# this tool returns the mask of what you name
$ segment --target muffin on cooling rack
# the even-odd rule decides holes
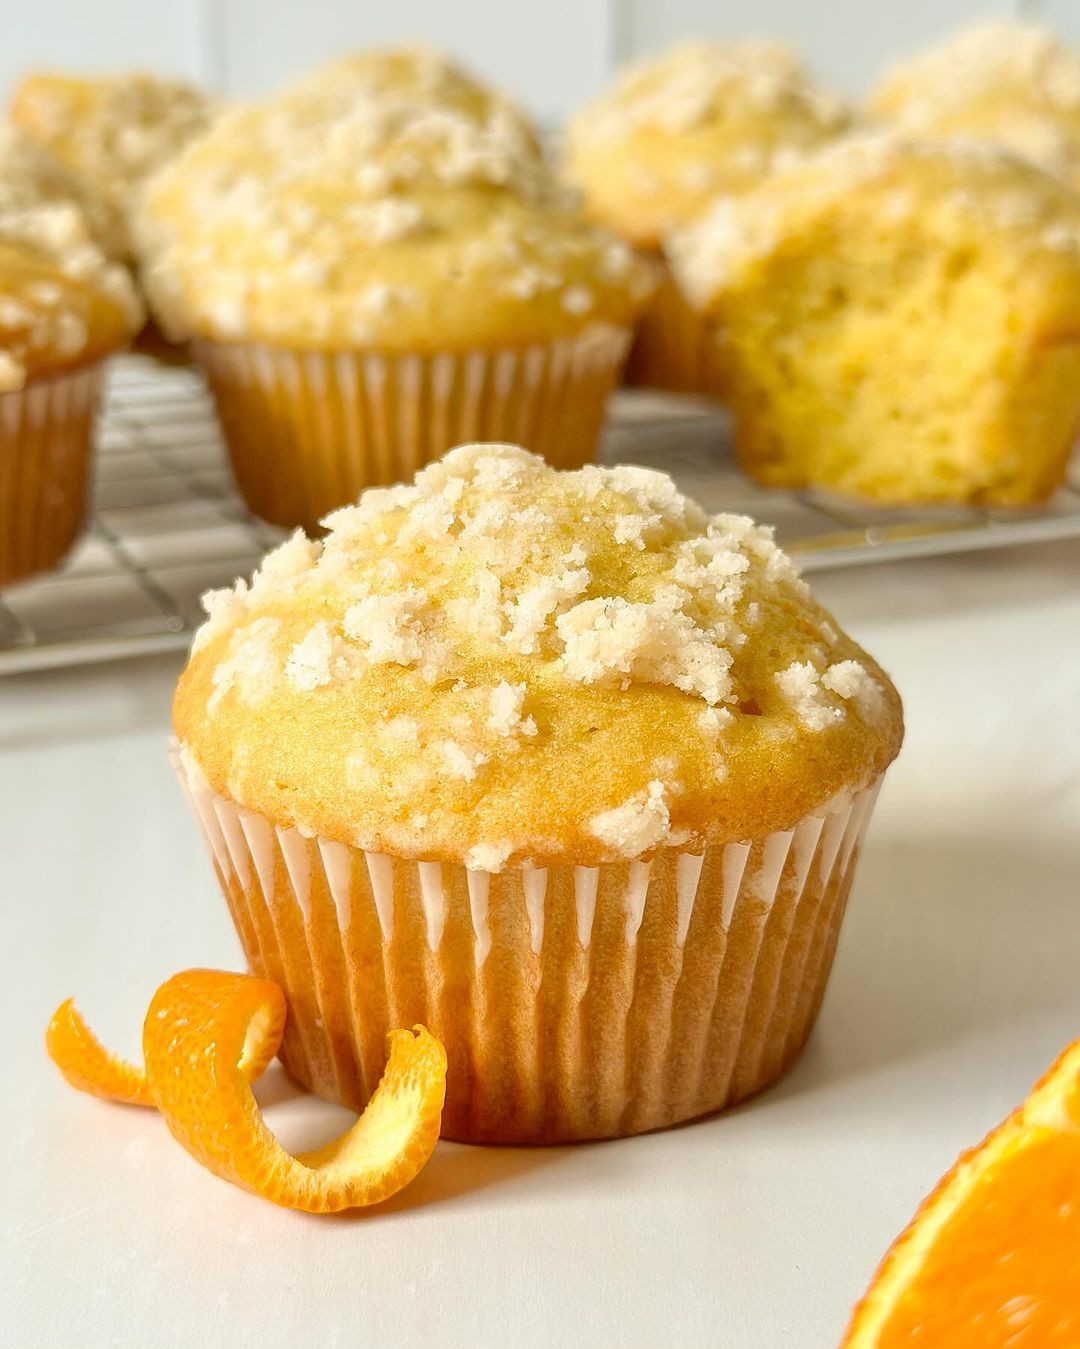
[[[995,142],[1030,158],[1080,188],[1080,51],[1059,40],[1050,29],[1031,22],[1003,19],[973,25],[926,51],[895,64],[880,81],[869,102],[869,114],[913,136],[934,138],[958,136]]]
[[[53,161],[12,127],[0,127],[0,586],[56,564],[76,537],[85,512],[93,421],[106,357],[129,342],[142,314],[126,271],[106,258],[74,182]]]
[[[731,374],[737,452],[744,469],[766,484],[793,487],[815,485],[888,503],[951,501],[1016,507],[1042,501],[1060,484],[1080,423],[1080,199],[1057,178],[995,146],[957,141],[919,143],[871,135],[839,145],[777,175],[740,201],[725,200],[672,243],[671,258],[683,285],[722,332]]]
[[[11,117],[28,135],[52,154],[82,186],[86,194],[99,200],[110,215],[107,242],[113,256],[130,262],[135,258],[131,227],[133,209],[148,178],[209,124],[215,112],[215,103],[202,91],[184,81],[138,72],[92,78],[56,72],[33,72],[21,79],[12,98]]]
[[[473,439],[525,439],[556,464],[576,465],[593,456],[609,392],[621,367],[634,319],[652,285],[652,270],[619,241],[583,220],[537,155],[526,128],[483,94],[435,104],[415,81],[372,88],[352,70],[347,80],[334,66],[325,98],[317,81],[266,104],[229,113],[156,179],[146,200],[142,232],[146,282],[157,314],[174,336],[193,338],[216,400],[240,488],[254,512],[275,523],[310,525],[370,484],[400,480],[454,444]]]
[[[639,247],[657,252],[668,233],[689,224],[718,194],[737,195],[757,185],[769,172],[815,149],[847,128],[851,117],[845,105],[818,86],[791,48],[771,42],[749,40],[735,43],[686,43],[624,72],[613,89],[582,110],[568,126],[565,156],[566,173],[581,189],[591,216]],[[677,281],[668,273],[642,318],[627,370],[630,382],[682,391],[723,394],[726,380],[716,344]]]
[[[424,469],[412,485],[371,491],[332,517],[322,544],[298,534],[268,557],[250,585],[214,593],[174,701],[178,770],[196,809],[251,968],[285,987],[290,1006],[283,1051],[289,1071],[322,1095],[360,1107],[379,1078],[387,1029],[421,1020],[445,1043],[449,1059],[445,1132],[460,1139],[531,1142],[611,1136],[662,1127],[726,1105],[767,1085],[794,1059],[810,1030],[823,994],[864,828],[882,775],[901,745],[901,704],[887,677],[814,600],[769,531],[740,516],[707,516],[664,475],[634,466],[560,472],[512,445],[469,445]]]

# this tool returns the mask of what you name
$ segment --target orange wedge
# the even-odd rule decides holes
[[[962,1155],[924,1203],[884,1259],[867,1294],[856,1309],[844,1341],[848,1349],[930,1349],[936,1345],[956,1349],[1075,1349],[1080,1343],[1080,1043],[1070,1045],[1028,1097],[979,1147]]]
[[[263,1121],[250,1086],[277,1052],[286,1020],[285,999],[278,985],[247,976],[209,970],[191,970],[172,977],[154,995],[144,1026],[145,1073],[110,1056],[95,1039],[69,1001],[54,1016],[47,1037],[48,1050],[69,1082],[96,1095],[156,1105],[176,1139],[214,1173],[282,1206],[313,1212],[330,1212],[377,1203],[403,1188],[421,1170],[437,1143],[445,1092],[446,1058],[443,1046],[421,1026],[391,1034],[389,1060],[381,1081],[357,1122],[337,1139],[319,1149],[294,1157],[284,1150]]]

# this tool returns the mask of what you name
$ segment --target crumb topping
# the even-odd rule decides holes
[[[585,107],[566,129],[566,172],[581,190],[592,216],[625,236],[654,249],[668,232],[694,219],[718,193],[744,193],[771,173],[794,163],[848,128],[852,116],[847,106],[818,85],[793,49],[782,44],[751,39],[732,43],[685,42],[657,58],[632,66],[617,81],[613,89]]]
[[[4,279],[4,294],[0,311],[0,341],[6,358],[0,372],[0,389],[21,388],[32,354],[48,349],[63,359],[75,358],[90,343],[94,296],[117,311],[119,327],[134,330],[142,314],[128,273],[106,257],[77,184],[16,128],[0,126],[0,272]]]
[[[217,111],[215,101],[187,82],[138,73],[90,79],[42,72],[30,75],[20,82],[13,100],[13,117],[26,132],[55,156],[91,194],[101,198],[119,217],[114,226],[124,237],[117,242],[117,252],[131,252],[124,220],[133,201],[150,175],[209,125]]]
[[[621,805],[597,815],[589,823],[594,836],[620,856],[636,857],[657,846],[669,834],[670,818],[666,798],[667,793],[664,783],[653,779],[644,792],[638,793]]]
[[[1071,175],[1080,170],[1080,51],[1063,44],[1049,28],[1030,21],[999,19],[972,25],[920,54],[897,63],[885,75],[872,101],[873,110],[891,119],[912,134],[954,133],[981,134],[1000,141],[1055,171]]]
[[[872,726],[886,713],[878,676],[853,659],[829,660],[837,635],[768,529],[737,515],[707,515],[664,474],[632,466],[559,472],[515,445],[467,445],[422,470],[412,483],[372,490],[326,519],[326,539],[314,543],[298,533],[269,555],[251,581],[206,596],[207,621],[196,636],[195,652],[218,642],[207,712],[212,722],[232,695],[248,708],[270,699],[307,700],[352,689],[362,697],[380,670],[381,687],[410,691],[409,713],[394,712],[392,696],[372,726],[345,745],[349,780],[414,813],[424,794],[440,791],[487,792],[505,764],[546,741],[557,701],[580,690],[665,688],[689,702],[689,726],[712,783],[725,780],[730,735],[764,715],[817,735],[851,717]],[[669,751],[653,755],[648,783],[588,820],[592,837],[617,856],[638,856],[680,832],[671,812],[683,789],[684,759]]]
[[[888,132],[874,132],[839,140],[786,171],[776,174],[754,192],[740,198],[720,197],[698,221],[667,239],[666,253],[681,283],[694,302],[703,307],[748,265],[774,252],[788,232],[851,200],[866,201],[866,191],[874,188],[882,217],[893,223],[931,218],[958,220],[967,231],[1008,233],[1026,254],[1063,254],[1080,259],[1080,207],[1068,189],[1053,177],[998,145],[961,139],[919,142]]]
[[[477,292],[513,305],[548,297],[568,330],[578,328],[616,294],[642,299],[653,283],[648,268],[580,217],[574,198],[545,164],[527,122],[512,105],[436,54],[408,51],[368,54],[328,68],[273,99],[229,112],[152,181],[139,218],[139,235],[148,289],[167,324],[178,337],[193,330],[228,340],[245,336],[254,325],[268,341],[302,330],[305,340],[375,344],[417,330],[430,336],[432,291],[448,306],[457,292],[477,322]]]
[[[845,104],[817,86],[792,48],[777,42],[750,39],[730,44],[691,42],[680,44],[661,57],[634,64],[620,78],[613,91],[592,103],[575,120],[572,135],[579,141],[616,142],[642,129],[657,129],[673,136],[682,135],[725,116],[733,99],[758,112],[781,113],[796,109],[826,131],[841,128],[849,118]]]

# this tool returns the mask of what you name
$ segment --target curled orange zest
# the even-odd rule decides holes
[[[83,1092],[119,1103],[152,1107],[154,1103],[145,1074],[141,1069],[110,1053],[100,1044],[69,997],[54,1013],[46,1032],[46,1047],[50,1057],[71,1086]]]
[[[145,1076],[107,1056],[68,1003],[57,1014],[54,1025],[68,1007],[86,1042],[97,1048],[97,1058],[73,1073],[54,1051],[50,1030],[49,1050],[72,1085],[117,1099],[129,1099],[113,1089],[119,1084],[142,1085],[181,1145],[214,1173],[282,1206],[313,1212],[331,1212],[378,1203],[409,1184],[430,1157],[438,1138],[445,1095],[446,1058],[443,1046],[423,1026],[391,1033],[389,1060],[379,1085],[357,1122],[337,1139],[318,1149],[293,1157],[280,1144],[263,1121],[250,1086],[278,1050],[285,1022],[285,999],[278,985],[247,976],[210,970],[190,970],[170,978],[155,994],[144,1025]],[[129,1077],[108,1077],[125,1070]]]

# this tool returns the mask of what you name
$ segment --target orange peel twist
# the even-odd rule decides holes
[[[294,1156],[283,1148],[263,1120],[250,1086],[277,1053],[285,1023],[286,1003],[278,985],[248,976],[212,970],[189,970],[167,980],[153,997],[144,1027],[145,1072],[110,1055],[95,1038],[69,999],[54,1015],[46,1036],[48,1051],[71,1086],[108,1099],[157,1107],[171,1132],[192,1156],[219,1176],[277,1204],[314,1213],[332,1212],[379,1203],[407,1185],[423,1167],[437,1143],[445,1094],[446,1058],[444,1047],[422,1026],[391,1032],[389,1060],[378,1087],[355,1124],[326,1146]]]

